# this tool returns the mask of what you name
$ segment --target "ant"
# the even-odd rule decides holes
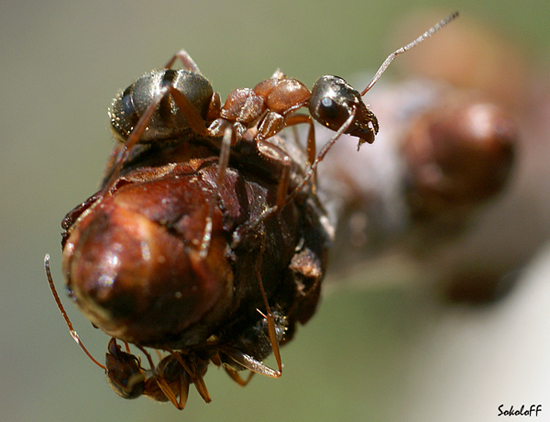
[[[267,316],[258,311],[262,317],[260,323],[248,328],[232,347],[208,345],[199,354],[167,349],[169,353],[165,358],[156,350],[160,360],[156,366],[148,350],[136,344],[148,361],[149,369],[145,369],[138,358],[130,352],[128,343],[124,341],[126,350],[122,350],[113,336],[108,343],[105,366],[96,360],[81,341],[66,312],[55,287],[50,268],[50,256],[46,255],[44,261],[48,282],[53,296],[74,340],[91,360],[104,371],[113,390],[121,397],[127,399],[134,399],[144,395],[156,401],[163,402],[170,401],[179,411],[185,407],[189,390],[189,386],[192,382],[204,401],[210,403],[211,399],[203,378],[210,362],[219,367],[223,367],[229,376],[241,386],[246,386],[255,372],[274,378],[281,376],[282,366],[279,361],[279,371],[274,371],[251,356],[267,356],[272,352],[271,335]],[[275,333],[277,344],[282,340],[287,329],[287,319],[275,308],[269,315],[273,319],[276,329]],[[244,369],[250,370],[248,378],[244,379],[237,372]],[[241,351],[234,348],[240,342]]]
[[[184,49],[174,55],[164,68],[146,74],[115,97],[109,113],[113,132],[118,140],[100,190],[68,214],[62,224],[63,269],[70,297],[94,325],[111,336],[104,366],[96,360],[82,344],[63,307],[54,286],[47,254],[44,264],[52,293],[75,341],[93,361],[105,371],[113,390],[126,399],[145,395],[157,401],[171,401],[179,410],[184,407],[191,382],[206,402],[211,401],[203,379],[210,362],[221,367],[240,385],[246,385],[254,372],[278,379],[283,369],[279,347],[292,339],[297,323],[305,324],[316,310],[333,230],[314,188],[306,189],[325,155],[344,132],[359,138],[358,148],[364,143],[372,143],[379,129],[377,118],[361,100],[397,56],[416,46],[458,16],[455,12],[410,43],[390,54],[361,94],[336,75],[321,76],[310,91],[299,81],[286,77],[280,70],[251,89],[232,90],[224,104]],[[290,141],[277,136],[283,128],[300,124],[308,124],[307,158],[295,153]],[[313,119],[336,132],[316,154]],[[147,370],[127,346],[131,343],[142,351],[149,365]],[[262,361],[273,352],[278,370],[266,366]],[[156,366],[145,347],[157,349],[160,361]],[[183,63],[183,70],[170,69],[177,59]],[[310,116],[295,113],[307,105]],[[240,378],[240,370],[251,371],[247,379]],[[126,344],[126,352],[117,343],[117,339]]]
[[[278,161],[283,167],[283,177],[279,187],[277,207],[282,208],[295,197],[295,193],[287,198],[285,194],[288,190],[288,173],[291,160],[283,150],[266,141],[287,127],[305,123],[309,125],[307,148],[310,170],[295,192],[301,190],[312,179],[317,167],[340,136],[346,134],[359,138],[358,150],[363,143],[372,143],[379,130],[378,120],[361,99],[376,83],[394,59],[424,41],[457,17],[460,13],[454,12],[410,43],[396,50],[388,56],[369,83],[360,93],[342,78],[332,75],[325,75],[318,78],[310,91],[302,82],[288,77],[278,68],[270,78],[257,84],[253,89],[243,88],[232,90],[222,106],[218,92],[213,92],[212,87],[188,53],[182,49],[169,60],[162,70],[155,70],[143,76],[115,97],[109,112],[112,130],[116,138],[123,146],[104,191],[112,187],[134,145],[162,142],[193,133],[200,136],[215,138],[222,137],[218,182],[222,179],[229,160],[229,150],[248,133],[256,144],[256,148],[266,159]],[[317,155],[313,123],[313,119],[336,133]],[[178,58],[183,65],[183,69],[177,70],[170,69]],[[294,113],[302,107],[307,107],[311,116]]]

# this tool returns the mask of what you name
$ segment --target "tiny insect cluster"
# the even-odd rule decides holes
[[[190,56],[182,49],[162,69],[147,73],[115,97],[110,112],[111,126],[117,142],[107,167],[101,189],[69,213],[62,222],[63,272],[70,297],[93,324],[109,335],[105,366],[91,357],[74,330],[57,295],[50,272],[48,255],[45,260],[50,287],[75,340],[106,373],[113,390],[126,399],[145,395],[157,401],[168,401],[183,410],[191,383],[207,403],[211,400],[203,378],[210,363],[223,367],[234,381],[245,386],[253,373],[279,378],[283,367],[278,347],[292,340],[298,324],[304,324],[312,317],[318,304],[333,228],[316,193],[316,168],[343,132],[359,139],[359,144],[372,143],[379,128],[377,119],[361,100],[395,57],[422,41],[458,15],[454,13],[410,44],[391,54],[361,94],[337,76],[327,75],[318,79],[311,91],[298,80],[286,77],[280,70],[251,89],[234,89],[223,104]],[[281,129],[300,124],[308,124],[307,148],[302,147],[295,136],[280,137]],[[336,133],[317,154],[313,119]],[[266,366],[262,360],[274,353],[277,369]],[[143,352],[143,360],[130,352],[129,343]],[[157,364],[146,347],[160,352]],[[171,69],[177,59],[184,65],[180,70]],[[310,115],[295,113],[306,106]],[[249,377],[241,378],[242,370],[249,370]]]

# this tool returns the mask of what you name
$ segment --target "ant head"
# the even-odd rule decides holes
[[[106,354],[106,373],[109,383],[115,392],[120,396],[127,399],[133,399],[143,395],[145,388],[145,375],[140,365],[139,361],[134,355],[122,351],[120,347],[116,342],[115,338],[111,338],[108,345],[108,350]]]
[[[343,79],[339,77],[331,75],[326,75],[319,78],[313,86],[309,103],[309,110],[312,117],[319,122],[330,129],[336,131],[340,129],[350,117],[353,113],[354,117],[349,126],[344,132],[360,139],[359,145],[365,142],[370,143],[374,142],[374,136],[378,133],[379,127],[377,117],[366,107],[361,98],[361,94],[350,85]]]

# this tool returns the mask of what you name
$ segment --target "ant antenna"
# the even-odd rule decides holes
[[[364,96],[373,86],[380,78],[385,71],[389,66],[394,59],[399,55],[411,49],[419,44],[431,36],[453,20],[459,16],[459,12],[457,11],[447,17],[436,24],[416,39],[410,43],[405,46],[400,48],[394,52],[389,55],[380,67],[373,78],[369,83],[365,89],[361,92],[361,96]]]
[[[54,284],[50,269],[50,258],[49,254],[45,254],[44,263],[49,285],[55,300],[62,315],[65,320],[68,327],[71,335],[77,344],[81,347],[84,352],[93,362],[104,370],[106,370],[106,367],[97,361],[86,348],[80,339],[78,333],[74,329],[72,324],[61,302]]]

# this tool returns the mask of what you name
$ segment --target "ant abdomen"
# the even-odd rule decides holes
[[[206,117],[214,91],[209,81],[200,74],[185,70],[162,69],[153,71],[144,75],[115,97],[109,112],[112,130],[119,141],[125,142],[143,115],[162,89],[170,85],[186,97],[197,110],[202,118]],[[181,137],[192,130],[185,115],[180,111],[171,95],[164,95],[139,140],[140,143],[154,142]]]

